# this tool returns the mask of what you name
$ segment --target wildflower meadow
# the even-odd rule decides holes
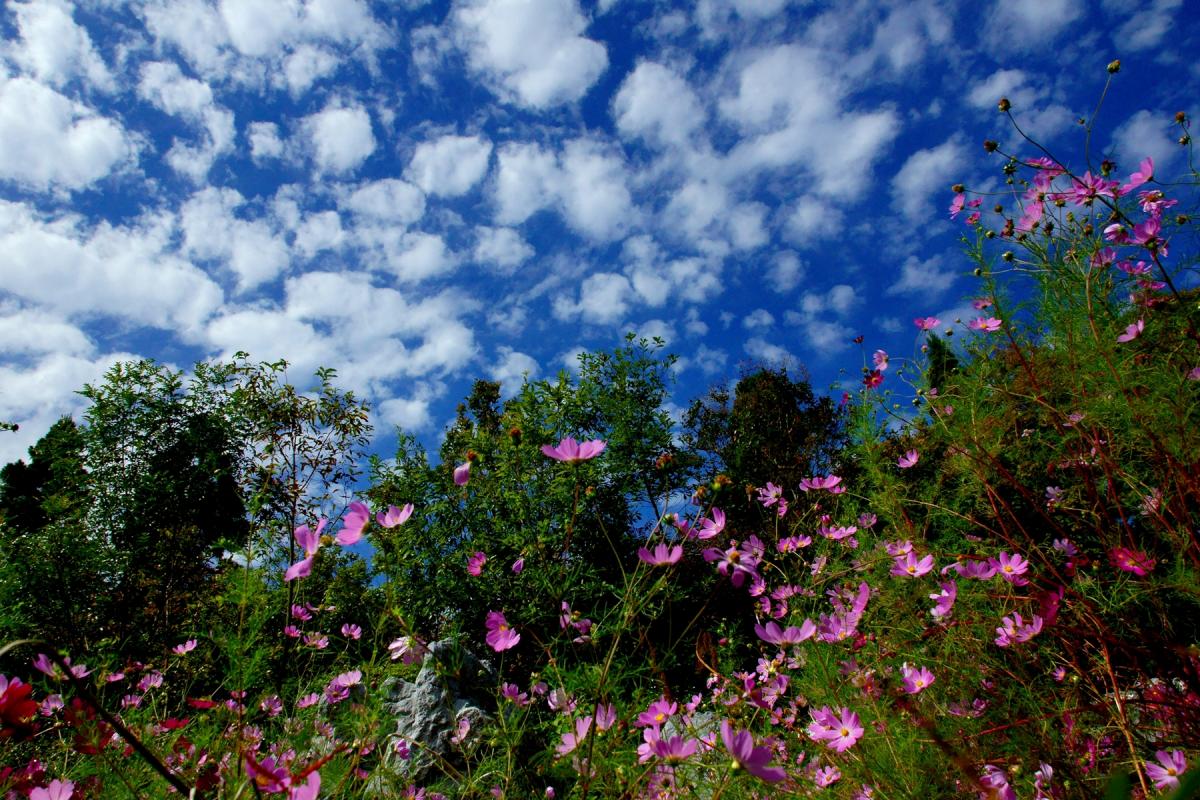
[[[1188,798],[1200,792],[1200,313],[1197,173],[1186,113],[1173,120],[1189,170],[1161,176],[1150,157],[1134,165],[1095,159],[1088,146],[1103,106],[1079,128],[1079,153],[1052,153],[1022,133],[1020,110],[998,97],[1001,122],[1017,134],[1013,153],[990,139],[976,152],[991,174],[984,186],[946,186],[945,208],[962,230],[962,270],[976,277],[972,317],[942,320],[911,307],[912,352],[887,353],[864,340],[841,385],[816,392],[798,370],[765,364],[672,417],[666,407],[673,360],[659,343],[630,336],[621,348],[581,355],[578,375],[529,382],[503,402],[495,383],[477,381],[435,455],[404,434],[392,459],[366,458],[367,409],[325,369],[312,390],[287,383],[283,363],[254,363],[247,355],[182,376],[149,361],[123,364],[83,391],[91,405],[81,425],[64,419],[2,476],[0,544],[0,791],[8,798],[658,798]]]

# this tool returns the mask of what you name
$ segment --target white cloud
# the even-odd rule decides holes
[[[511,347],[502,345],[497,350],[497,357],[493,359],[489,374],[492,379],[501,383],[502,397],[511,397],[519,391],[525,379],[533,380],[537,378],[540,370],[539,364],[534,358]]]
[[[717,348],[710,348],[702,343],[697,349],[691,361],[706,374],[711,375],[724,373],[728,359],[728,354],[725,350]]]
[[[849,88],[835,75],[824,52],[796,45],[783,45],[755,52],[737,72],[736,91],[722,97],[718,106],[723,117],[745,135],[729,153],[724,169],[733,177],[764,170],[794,167],[810,174],[813,188],[823,194],[853,197],[865,189],[874,164],[899,132],[897,115],[889,109],[862,112],[849,110]]]
[[[344,174],[354,171],[374,152],[376,145],[369,114],[362,106],[341,107],[332,103],[322,111],[305,118],[302,126],[307,136],[310,152],[319,173],[328,174]]]
[[[232,150],[235,136],[234,115],[230,111],[215,104],[210,87],[203,82],[185,77],[174,62],[150,62],[143,65],[138,90],[139,96],[165,113],[184,119],[202,129],[202,142],[198,147],[175,139],[166,160],[177,171],[186,175],[196,182],[202,181],[217,158]]]
[[[248,126],[247,135],[251,148],[251,157],[257,161],[278,158],[284,154],[284,142],[280,139],[278,126],[271,122],[253,122]]]
[[[553,309],[555,316],[562,320],[570,320],[579,317],[586,321],[601,324],[611,324],[619,322],[628,314],[634,291],[630,281],[623,275],[612,273],[597,273],[587,277],[580,286],[578,302],[573,302],[569,297],[561,296],[554,298]]]
[[[453,13],[456,43],[466,52],[471,67],[486,78],[491,85],[509,98],[525,106],[544,108],[573,102],[581,98],[607,67],[608,59],[604,45],[582,36],[588,25],[575,0],[470,0],[459,4]]]
[[[778,254],[773,258],[767,272],[768,282],[768,287],[781,294],[789,292],[798,286],[805,276],[807,270],[804,264],[794,252],[786,251]]]
[[[92,184],[110,173],[133,155],[134,149],[121,125],[37,82],[26,78],[0,79],[0,179],[8,179],[39,189],[61,186],[70,189],[78,189]]]
[[[317,81],[334,73],[340,64],[340,60],[336,54],[323,47],[306,44],[298,47],[284,59],[282,75],[291,94],[295,96],[304,93]]]
[[[63,319],[55,318],[44,310],[20,309],[0,307],[0,351],[9,355],[40,355],[56,353],[65,355],[86,357],[91,356],[95,349],[94,343],[81,329]]]
[[[504,274],[510,274],[519,266],[534,255],[535,251],[520,235],[515,229],[503,227],[497,228],[481,226],[476,228],[477,242],[473,252],[473,257],[476,262],[494,269]]]
[[[753,358],[769,366],[785,365],[796,360],[788,350],[780,345],[769,342],[762,338],[755,336],[745,341],[743,345],[744,351]]]
[[[428,195],[456,197],[467,193],[483,178],[487,171],[492,148],[491,142],[480,136],[464,136],[448,135],[431,142],[424,142],[417,146],[409,166],[408,173],[412,180]]]
[[[795,244],[800,245],[833,237],[842,231],[844,223],[844,213],[828,199],[822,199],[808,194],[799,198],[788,215],[784,226],[787,239]]]
[[[360,184],[347,196],[339,202],[340,206],[365,219],[383,223],[410,225],[420,220],[425,215],[425,196],[419,189],[411,184],[401,180],[389,178]]]
[[[1173,170],[1182,150],[1175,139],[1178,129],[1174,126],[1172,114],[1141,110],[1132,115],[1116,129],[1112,138],[1112,147],[1121,171],[1126,175],[1134,171],[1143,159],[1148,156],[1153,158],[1157,176],[1167,179],[1174,179]]]
[[[764,329],[772,327],[775,323],[775,317],[767,310],[759,307],[742,318],[742,326],[748,330]]]
[[[26,452],[60,417],[76,415],[84,408],[85,401],[75,392],[85,384],[98,382],[115,362],[136,358],[130,353],[110,353],[94,358],[62,352],[48,354],[32,365],[0,364],[0,420],[18,422],[21,428],[15,433],[4,433],[0,438],[0,460],[6,463],[26,457]]]
[[[339,215],[334,211],[324,211],[306,217],[296,230],[295,248],[306,257],[311,257],[324,250],[338,249],[346,239]]]
[[[813,315],[829,311],[839,315],[846,315],[859,304],[860,299],[855,288],[847,284],[837,284],[825,292],[807,292],[802,295],[800,302],[800,310],[807,315]]]
[[[1029,84],[1027,73],[1018,69],[1000,69],[993,73],[985,80],[972,86],[967,95],[967,99],[970,104],[981,109],[995,109],[1001,97],[1007,97],[1018,111],[1028,110],[1037,101],[1041,99],[1042,93]]]
[[[245,204],[245,199],[236,190],[209,188],[195,194],[182,206],[180,223],[184,234],[183,250],[188,255],[205,260],[213,260],[226,266],[235,274],[240,292],[253,289],[276,278],[289,265],[289,254],[285,244],[263,219],[240,219],[235,212]]]
[[[401,281],[413,283],[444,274],[455,268],[457,263],[447,250],[444,240],[440,236],[427,233],[416,232],[404,235],[399,252],[385,264],[385,268],[395,274]]]
[[[960,135],[956,134],[938,146],[917,151],[908,158],[891,181],[892,203],[910,222],[929,221],[934,206],[940,208],[945,205],[934,200],[950,197],[949,188],[960,176],[967,162],[967,152]],[[934,213],[933,219],[941,218]]]
[[[613,101],[613,112],[618,129],[628,137],[640,137],[651,143],[666,144],[681,144],[687,142],[695,130],[705,122],[705,114],[695,93],[683,78],[667,67],[653,62],[642,62],[626,78]]]
[[[1129,19],[1117,29],[1113,36],[1114,40],[1121,43],[1122,49],[1135,52],[1152,48],[1160,44],[1165,36],[1178,24],[1173,15],[1183,5],[1182,0],[1155,0],[1147,7],[1140,4],[1132,5],[1122,4],[1119,9],[1130,14]]]
[[[1085,12],[1085,3],[1081,0],[995,0],[988,18],[978,29],[995,49],[1029,51],[1053,41],[1063,30]]]
[[[920,295],[929,300],[934,300],[950,288],[956,277],[955,273],[941,267],[942,259],[936,256],[923,261],[914,256],[909,256],[902,265],[900,278],[885,290],[888,295],[907,294]]]
[[[378,413],[386,423],[399,428],[408,433],[418,433],[430,430],[434,426],[431,410],[432,401],[436,398],[429,390],[419,387],[411,397],[393,397],[378,402]]]
[[[73,5],[62,0],[32,0],[28,2],[9,3],[9,7],[16,16],[21,41],[11,50],[14,61],[39,81],[61,88],[75,78],[82,78],[92,86],[107,91],[114,89],[114,83],[108,68],[95,49],[87,31],[73,21]]]
[[[498,154],[498,167],[493,196],[497,209],[497,221],[507,224],[519,224],[541,209],[551,207],[558,209],[572,229],[594,240],[611,241],[624,235],[634,222],[637,214],[629,188],[627,171],[621,153],[592,140],[576,139],[566,143],[559,157],[535,144],[512,144],[502,147]]]
[[[42,218],[23,205],[0,201],[0,251],[5,252],[5,267],[0,270],[0,289],[68,318],[85,319],[103,315],[127,324],[175,330],[179,334],[190,337],[223,300],[223,292],[207,275],[172,252],[177,231],[173,217],[148,215],[129,227],[113,227],[104,222],[91,228],[75,217]]]

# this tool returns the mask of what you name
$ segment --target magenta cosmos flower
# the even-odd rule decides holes
[[[829,748],[839,752],[844,752],[854,745],[863,735],[865,731],[859,716],[848,708],[843,707],[836,715],[830,707],[826,706],[810,712],[813,721],[806,729],[810,737],[817,741],[824,741]]]
[[[468,461],[456,467],[453,471],[453,479],[455,484],[462,487],[468,483],[470,476],[471,462]]]
[[[363,503],[357,501],[350,503],[349,508],[343,519],[343,526],[335,538],[337,543],[345,546],[355,544],[362,538],[363,532],[371,517],[371,513],[368,507]]]
[[[927,555],[919,559],[914,552],[910,551],[895,558],[891,574],[896,576],[917,578],[928,574],[934,568],[934,560],[932,555]]]
[[[481,551],[477,551],[468,558],[467,570],[470,575],[477,577],[481,575],[484,566],[487,560],[487,555]]]
[[[1156,754],[1157,763],[1146,763],[1146,771],[1157,789],[1177,788],[1179,784],[1179,777],[1187,770],[1187,762],[1182,751],[1178,750],[1169,751],[1159,750]]]
[[[510,649],[518,644],[521,637],[507,622],[503,614],[499,612],[489,611],[486,620],[487,633],[485,638],[488,645],[498,652]]]
[[[986,332],[994,332],[1000,329],[1002,323],[1000,319],[993,317],[980,317],[968,323],[968,327],[974,330]]]
[[[639,547],[638,556],[640,560],[652,566],[664,566],[676,563],[682,558],[683,550],[681,545],[669,546],[664,543],[658,543],[652,552],[645,547]]]
[[[928,316],[926,317],[914,319],[914,323],[917,328],[923,331],[929,331],[935,329],[941,322],[939,318],[932,316]]]
[[[1144,576],[1154,569],[1156,561],[1145,553],[1140,551],[1124,547],[1114,547],[1109,554],[1111,563],[1119,569],[1140,576]]]
[[[1143,319],[1138,319],[1137,321],[1126,328],[1124,333],[1118,336],[1116,340],[1119,343],[1127,343],[1137,338],[1144,330],[1145,324]]]
[[[37,787],[32,790],[29,796],[30,800],[69,800],[73,797],[74,783],[70,781],[64,781],[55,779],[50,781],[46,788]]]
[[[389,505],[387,512],[381,512],[376,515],[376,520],[380,526],[389,529],[404,524],[410,517],[415,507],[410,503],[401,508],[399,508],[393,505]]]
[[[911,668],[907,663],[903,663],[901,670],[903,688],[906,693],[913,694],[918,694],[934,682],[936,677],[927,667]]]
[[[913,467],[919,461],[919,453],[915,450],[910,450],[906,452],[898,459],[897,464],[900,468],[905,469]]]
[[[728,720],[723,720],[721,724],[721,735],[724,745],[737,766],[744,768],[751,774],[767,782],[779,782],[787,776],[784,768],[768,766],[772,756],[772,750],[765,745],[755,746],[752,735],[747,731],[735,731]]]
[[[594,458],[602,453],[606,447],[606,442],[597,439],[581,443],[577,443],[573,437],[564,437],[556,448],[545,444],[541,449],[546,456],[555,460],[567,463],[576,463]]]
[[[304,551],[305,557],[291,566],[286,570],[284,578],[285,582],[310,575],[315,555],[319,551],[321,535],[327,523],[327,519],[323,518],[318,522],[316,531],[312,531],[307,524],[297,527],[294,532],[294,537],[296,541]]]

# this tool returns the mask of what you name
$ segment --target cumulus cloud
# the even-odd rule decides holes
[[[264,219],[248,219],[238,216],[238,211],[246,205],[245,198],[236,190],[210,188],[195,193],[181,208],[180,223],[184,235],[183,252],[192,257],[221,264],[233,272],[239,290],[244,292],[276,278],[289,264],[289,254],[285,243]]]
[[[185,77],[175,62],[149,62],[142,66],[137,95],[165,113],[184,119],[202,130],[202,141],[198,146],[176,139],[166,159],[173,168],[198,182],[204,179],[216,159],[232,149],[235,136],[234,115],[228,110],[216,104],[210,87],[204,82]]]
[[[319,173],[339,175],[353,172],[374,152],[376,145],[369,114],[360,106],[342,107],[332,103],[323,110],[305,118],[302,127],[307,139],[310,155]]]
[[[56,353],[84,357],[91,356],[95,349],[94,343],[80,328],[61,318],[56,318],[45,310],[21,309],[7,304],[0,307],[0,351],[12,355],[39,355]]]
[[[489,375],[492,379],[501,383],[502,397],[511,397],[517,393],[526,379],[533,380],[537,378],[540,370],[538,362],[532,357],[509,346],[503,345],[497,348],[497,357],[492,360]]]
[[[388,224],[412,225],[425,215],[425,196],[416,186],[398,179],[388,178],[361,183],[339,202],[340,206],[367,220]]]
[[[492,143],[484,137],[447,135],[431,142],[423,142],[417,146],[409,166],[408,172],[413,181],[428,195],[452,197],[461,196],[471,190],[486,174],[492,149]]]
[[[770,328],[775,324],[775,317],[767,310],[759,307],[742,318],[742,326],[748,330],[754,330]]]
[[[779,293],[786,293],[796,288],[803,279],[806,273],[806,268],[795,252],[785,251],[778,254],[772,258],[767,271],[767,283],[768,287]]]
[[[704,111],[696,94],[683,78],[668,67],[652,62],[641,62],[626,78],[613,101],[613,112],[618,129],[627,137],[637,137],[656,144],[677,145],[687,142],[693,132],[705,122]]]
[[[542,208],[553,208],[559,211],[572,229],[594,240],[609,241],[623,236],[634,223],[636,212],[628,184],[627,168],[619,151],[588,139],[575,139],[566,143],[558,154],[531,143],[507,144],[499,150],[497,175],[493,191],[497,221],[506,224],[520,224]]]
[[[106,176],[130,159],[134,152],[133,142],[120,124],[34,80],[20,77],[10,80],[0,79],[0,177],[38,189],[62,188],[79,189],[90,185]]]
[[[978,28],[995,49],[1028,51],[1051,42],[1085,11],[1085,3],[1081,0],[1000,0],[994,4],[986,22]]]
[[[753,358],[767,365],[785,365],[795,361],[794,355],[782,346],[768,341],[761,337],[755,336],[745,341],[743,347],[744,351]]]
[[[60,88],[77,78],[98,89],[110,92],[115,86],[108,68],[95,49],[87,30],[73,20],[73,5],[62,0],[31,0],[27,2],[10,3],[9,7],[15,15],[20,38],[11,51],[13,60],[29,74],[41,82]]]
[[[1165,37],[1176,25],[1174,15],[1182,6],[1182,0],[1155,0],[1147,6],[1138,6],[1120,5],[1118,9],[1131,15],[1114,33],[1114,40],[1121,43],[1123,49],[1131,51],[1143,51],[1159,45]]]
[[[248,126],[247,136],[251,149],[251,157],[257,161],[279,158],[284,154],[284,143],[279,134],[278,126],[271,122],[253,122]]]
[[[943,268],[941,258],[936,256],[923,261],[915,256],[909,256],[902,265],[900,277],[886,289],[886,294],[891,295],[905,294],[922,295],[928,299],[936,299],[951,287],[956,277],[953,271]]]
[[[874,165],[899,132],[898,118],[892,110],[850,111],[850,88],[832,71],[825,53],[798,45],[781,45],[753,51],[744,64],[734,71],[736,88],[722,96],[718,105],[722,117],[744,134],[729,152],[724,168],[733,176],[786,167],[800,169],[809,176],[809,185],[820,194],[853,197],[865,190]]]
[[[1172,172],[1179,158],[1181,149],[1175,139],[1178,130],[1173,125],[1173,114],[1142,109],[1135,113],[1122,123],[1113,134],[1111,146],[1121,167],[1127,174],[1134,171],[1135,166],[1148,156],[1153,158],[1157,175],[1164,177],[1172,176]]]
[[[966,148],[959,134],[955,134],[949,140],[935,147],[919,150],[908,158],[892,180],[892,204],[910,221],[928,221],[935,206],[939,208],[945,204],[936,201],[949,197],[949,188],[959,176],[967,161]]]
[[[787,216],[784,224],[785,234],[790,242],[799,245],[831,238],[841,232],[844,226],[844,216],[842,211],[828,200],[809,195],[799,197]]]
[[[535,108],[545,108],[579,100],[605,70],[609,61],[604,45],[582,36],[588,25],[575,0],[469,0],[458,5],[453,14],[455,37],[473,69],[506,97],[523,105]]]
[[[563,321],[581,318],[585,321],[600,324],[611,324],[621,321],[629,312],[634,291],[630,282],[625,276],[614,273],[596,273],[585,278],[580,287],[577,303],[568,296],[556,296],[553,301],[553,311],[555,316]]]
[[[520,235],[515,229],[503,227],[497,228],[481,226],[476,228],[477,241],[473,253],[474,260],[478,263],[491,268],[503,274],[510,274],[519,266],[534,255],[535,251]]]
[[[206,274],[176,254],[172,245],[177,233],[174,217],[147,215],[130,226],[114,227],[106,223],[91,226],[75,216],[45,217],[20,204],[0,201],[0,249],[5,253],[6,265],[0,272],[0,289],[67,319],[86,320],[101,316],[132,326],[150,326],[192,336],[223,301],[222,290]]]

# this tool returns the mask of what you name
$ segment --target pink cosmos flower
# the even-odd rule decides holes
[[[645,547],[638,547],[638,559],[652,566],[665,566],[677,563],[682,558],[683,548],[679,545],[669,546],[665,543],[660,542],[652,552]]]
[[[181,656],[197,648],[197,639],[190,639],[172,648],[173,653]]]
[[[914,323],[917,328],[923,331],[929,331],[934,329],[941,323],[941,319],[931,316],[914,319]]]
[[[309,576],[312,568],[314,557],[320,546],[321,535],[327,523],[327,519],[321,518],[318,523],[316,531],[312,531],[307,524],[297,527],[294,532],[294,538],[303,550],[305,554],[305,558],[289,567],[286,571],[284,578],[285,582]]]
[[[993,317],[980,317],[968,323],[968,327],[973,330],[988,332],[993,332],[999,330],[1002,324],[1000,319]]]
[[[387,512],[381,512],[376,515],[376,520],[380,526],[389,529],[404,524],[409,518],[413,512],[414,508],[413,504],[409,503],[402,508],[399,508],[393,505],[389,505]]]
[[[722,721],[720,730],[723,743],[736,764],[763,781],[774,783],[782,780],[787,776],[784,768],[768,766],[772,756],[772,749],[766,745],[756,746],[749,731],[735,731],[728,719]]]
[[[484,566],[487,560],[487,555],[481,551],[477,551],[468,558],[467,572],[472,576],[477,577],[481,575]]]
[[[522,556],[512,563],[511,569],[514,574],[519,574],[523,571],[525,564],[525,560]]]
[[[259,764],[251,753],[246,753],[245,758],[246,773],[260,792],[276,793],[285,791],[291,783],[291,777],[286,768],[277,764],[275,757],[268,757]]]
[[[1008,582],[1015,583],[1018,577],[1024,574],[1027,570],[1030,563],[1019,554],[1009,554],[1005,552],[1001,552],[997,560],[997,573]]]
[[[1030,640],[1041,631],[1043,624],[1043,618],[1035,613],[1029,623],[1025,623],[1020,613],[1015,613],[1002,618],[1002,626],[995,629],[997,634],[995,644],[1001,647],[1006,647],[1015,643],[1023,643]]]
[[[881,385],[884,379],[881,370],[875,369],[867,373],[863,378],[863,383],[866,388],[873,389]]]
[[[953,581],[940,583],[939,591],[928,596],[935,601],[935,606],[931,611],[932,616],[939,619],[949,615],[955,602],[957,593],[957,584]]]
[[[664,696],[651,703],[647,710],[640,713],[635,723],[637,727],[649,727],[660,728],[669,718],[677,713],[678,709],[677,703],[667,700]]]
[[[341,632],[344,637],[354,640],[359,640],[362,635],[362,630],[359,625],[351,623],[346,623],[341,626]]]
[[[1139,576],[1144,576],[1154,569],[1156,561],[1144,552],[1125,547],[1119,546],[1112,549],[1109,553],[1111,563],[1122,571],[1129,572]]]
[[[298,784],[300,776],[294,778],[288,794],[288,800],[317,800],[321,784],[321,778],[319,772],[314,771],[308,775],[307,781],[303,784]]]
[[[836,715],[829,706],[810,712],[813,722],[807,728],[808,735],[816,741],[825,741],[827,747],[838,752],[844,752],[853,746],[863,735],[865,730],[858,715],[844,706]]]
[[[837,541],[845,539],[854,535],[858,530],[856,526],[826,526],[819,527],[817,532],[824,537],[831,540]]]
[[[651,728],[647,728],[644,733],[644,737],[650,745],[650,749],[653,755],[670,764],[680,763],[695,755],[699,747],[699,741],[695,739],[686,739],[681,736],[672,736],[666,739],[662,738]]]
[[[982,310],[990,307],[993,305],[993,301],[989,298],[977,298],[972,301],[972,307],[976,310]]]
[[[55,779],[50,781],[46,788],[39,787],[33,788],[29,795],[29,800],[70,800],[73,796],[74,784],[70,781],[64,781]]]
[[[1187,769],[1187,762],[1182,751],[1178,750],[1169,751],[1158,750],[1155,757],[1158,763],[1146,763],[1146,771],[1158,790],[1179,787],[1179,778]]]
[[[1107,181],[1101,176],[1093,176],[1088,170],[1082,178],[1073,179],[1072,197],[1076,205],[1090,205],[1098,196],[1114,197],[1114,191],[1120,184],[1116,181]]]
[[[915,450],[909,450],[897,460],[897,465],[902,469],[907,469],[912,467],[919,461],[919,452]]]
[[[615,724],[617,715],[615,704],[609,703],[607,704],[599,704],[596,709],[595,716],[595,720],[598,730],[603,731],[607,731]]]
[[[818,490],[823,489],[833,494],[839,494],[845,492],[846,488],[840,485],[842,477],[834,475],[818,476],[803,479],[799,482],[798,487],[801,491],[807,492],[811,490]]]
[[[904,691],[909,694],[918,694],[930,685],[935,681],[935,676],[928,668],[924,667],[913,669],[906,662],[901,667],[902,683]]]
[[[711,510],[711,518],[706,518],[701,521],[700,529],[694,532],[694,537],[703,540],[713,538],[721,533],[724,529],[726,518],[724,513],[720,508],[714,507]],[[774,487],[777,491],[779,487]]]
[[[32,663],[33,667],[54,680],[62,680],[64,676],[59,666],[43,653],[38,653]],[[92,672],[85,664],[72,665],[70,657],[64,657],[72,675],[79,680],[85,677]]]
[[[590,715],[575,720],[573,731],[561,735],[562,743],[556,747],[556,752],[561,756],[567,756],[586,740],[592,725],[593,719]]]
[[[818,626],[810,619],[805,619],[800,626],[790,626],[782,630],[777,623],[770,621],[764,626],[756,624],[754,630],[757,636],[764,641],[780,646],[795,646],[812,637],[816,632]]]
[[[889,365],[889,357],[886,351],[879,349],[874,352],[872,362],[874,366],[878,371],[882,372],[887,370]]]
[[[902,556],[895,558],[891,574],[896,576],[917,578],[928,574],[934,568],[934,559],[932,555],[927,555],[920,559],[911,551]]]
[[[485,638],[488,645],[492,647],[494,651],[499,652],[510,649],[519,643],[521,636],[514,630],[510,626],[502,613],[493,611],[488,611],[486,621],[486,627],[488,631]]]
[[[1120,343],[1127,343],[1137,338],[1144,330],[1145,324],[1143,319],[1138,319],[1137,321],[1126,328],[1125,332],[1117,337],[1116,341]]]
[[[1103,228],[1103,233],[1105,240],[1118,244],[1124,244],[1129,240],[1128,232],[1121,223],[1113,223]]]
[[[953,220],[961,213],[965,206],[966,200],[965,194],[961,193],[956,193],[949,208],[950,216]]]
[[[471,463],[469,460],[458,466],[453,470],[453,479],[456,486],[465,486],[468,482],[470,477]]]
[[[1138,187],[1154,179],[1154,166],[1152,158],[1148,157],[1141,162],[1138,170],[1130,175],[1127,183],[1120,188],[1120,194],[1124,195],[1128,194]]]
[[[363,503],[356,501],[349,504],[349,509],[343,518],[343,526],[335,538],[338,544],[345,546],[352,545],[361,540],[363,532],[371,517],[370,509]]]
[[[835,766],[831,765],[827,765],[817,769],[813,774],[813,778],[815,785],[821,788],[826,788],[839,780],[842,776],[839,769]]]
[[[573,437],[564,437],[556,448],[545,444],[541,449],[546,456],[558,461],[569,463],[576,463],[594,458],[602,453],[606,447],[606,442],[598,439],[581,443],[577,443]]]

